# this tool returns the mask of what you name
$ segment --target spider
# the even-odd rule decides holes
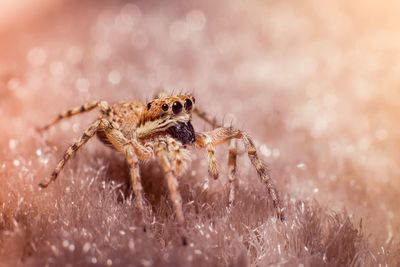
[[[229,170],[229,205],[232,205],[235,196],[236,162],[238,154],[236,140],[242,140],[249,158],[266,187],[271,198],[278,218],[283,221],[285,217],[280,202],[278,193],[273,183],[268,170],[257,154],[255,146],[251,138],[246,132],[230,127],[222,127],[207,113],[195,106],[195,98],[189,94],[169,95],[161,94],[146,104],[138,101],[121,102],[111,105],[104,101],[94,101],[61,113],[50,123],[39,130],[45,130],[66,118],[98,108],[100,112],[98,117],[84,132],[80,139],[68,148],[50,176],[38,185],[42,188],[47,188],[51,182],[55,181],[69,159],[90,139],[95,135],[105,144],[124,154],[130,169],[131,186],[135,197],[135,205],[142,213],[144,209],[143,191],[139,169],[139,163],[154,158],[158,160],[165,174],[167,185],[174,208],[177,223],[182,226],[185,221],[182,209],[182,200],[178,187],[177,177],[183,174],[191,157],[186,146],[192,146],[206,150],[208,161],[208,171],[211,177],[217,179],[219,175],[215,154],[216,146],[230,141],[228,162]],[[216,129],[206,132],[196,132],[191,124],[192,112],[211,125]]]

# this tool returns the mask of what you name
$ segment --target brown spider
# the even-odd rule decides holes
[[[220,127],[208,132],[195,132],[191,123],[192,111],[214,127],[219,126],[216,121],[203,111],[194,107],[195,99],[192,95],[177,95],[169,96],[161,95],[147,104],[137,101],[121,102],[110,106],[106,101],[97,101],[88,103],[60,114],[55,120],[40,130],[45,130],[57,123],[61,120],[97,108],[101,109],[98,117],[86,130],[80,139],[68,148],[49,178],[49,179],[39,184],[40,188],[45,188],[56,179],[66,163],[75,153],[82,146],[92,137],[96,134],[103,143],[110,145],[118,151],[124,153],[130,168],[131,185],[135,196],[136,205],[140,211],[144,210],[141,180],[139,169],[139,162],[149,160],[155,157],[159,162],[165,174],[170,195],[175,211],[177,221],[180,225],[184,224],[184,216],[182,210],[182,201],[178,186],[177,176],[181,175],[185,169],[190,157],[186,146],[193,146],[206,149],[208,158],[208,172],[216,180],[219,174],[215,154],[216,146],[230,141],[229,152],[229,182],[230,186],[229,201],[230,206],[234,200],[237,152],[235,139],[241,139],[247,152],[249,158],[267,189],[277,213],[278,219],[284,220],[283,209],[280,204],[278,193],[273,184],[267,168],[259,158],[254,144],[248,134],[240,130],[229,127]]]

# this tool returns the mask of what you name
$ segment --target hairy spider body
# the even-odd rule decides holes
[[[219,175],[215,153],[216,146],[230,141],[228,162],[229,172],[228,176],[230,185],[229,200],[229,206],[233,203],[234,199],[237,159],[236,140],[242,140],[250,160],[262,181],[266,186],[280,220],[285,220],[279,197],[265,164],[259,159],[255,146],[249,135],[243,131],[229,127],[220,127],[213,118],[198,108],[194,108],[195,100],[192,95],[182,95],[164,96],[160,95],[147,104],[136,101],[122,102],[111,105],[104,101],[91,102],[62,113],[52,122],[41,129],[47,129],[63,119],[98,108],[101,110],[98,117],[85,131],[79,140],[68,148],[63,157],[59,162],[49,178],[40,184],[40,187],[45,188],[56,179],[68,160],[92,137],[96,135],[105,144],[124,154],[130,169],[131,186],[135,195],[135,202],[140,211],[144,210],[142,188],[139,170],[139,162],[154,158],[158,160],[164,172],[171,199],[174,206],[177,221],[180,225],[184,224],[184,218],[182,210],[182,200],[178,188],[178,181],[176,177],[184,172],[190,160],[190,155],[186,147],[191,146],[206,149],[207,153],[209,174],[216,179]],[[196,132],[191,124],[192,112],[217,129],[207,132]]]

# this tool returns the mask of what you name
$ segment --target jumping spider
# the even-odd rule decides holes
[[[121,102],[111,105],[104,101],[97,101],[88,103],[60,114],[54,121],[42,128],[44,130],[49,128],[63,119],[98,108],[101,110],[98,117],[86,130],[78,141],[69,147],[49,178],[39,184],[40,188],[45,188],[56,179],[66,163],[87,141],[95,135],[104,143],[125,154],[130,170],[131,185],[134,193],[136,206],[140,211],[144,210],[141,180],[139,169],[139,162],[156,158],[163,169],[174,208],[177,221],[180,225],[184,224],[184,216],[182,210],[182,201],[178,186],[178,181],[176,177],[183,173],[189,161],[189,153],[186,147],[191,146],[206,149],[208,160],[208,173],[216,180],[219,174],[215,154],[216,146],[230,141],[229,152],[229,182],[230,186],[229,199],[229,205],[234,201],[237,152],[236,139],[242,140],[250,160],[267,189],[277,213],[277,218],[284,221],[284,215],[277,191],[273,184],[267,168],[259,158],[254,143],[248,134],[243,131],[229,127],[220,127],[213,118],[195,106],[195,98],[190,95],[175,95],[169,96],[161,95],[146,104],[136,101]],[[216,129],[208,132],[196,132],[191,124],[192,112],[211,125]]]

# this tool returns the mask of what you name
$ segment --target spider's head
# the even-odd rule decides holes
[[[191,112],[194,107],[195,99],[192,95],[175,95],[173,96],[161,96],[149,102],[140,120],[139,126],[137,130],[138,136],[140,138],[145,138],[162,134],[169,134],[183,144],[193,143],[195,140],[195,133],[191,121],[192,116]]]

